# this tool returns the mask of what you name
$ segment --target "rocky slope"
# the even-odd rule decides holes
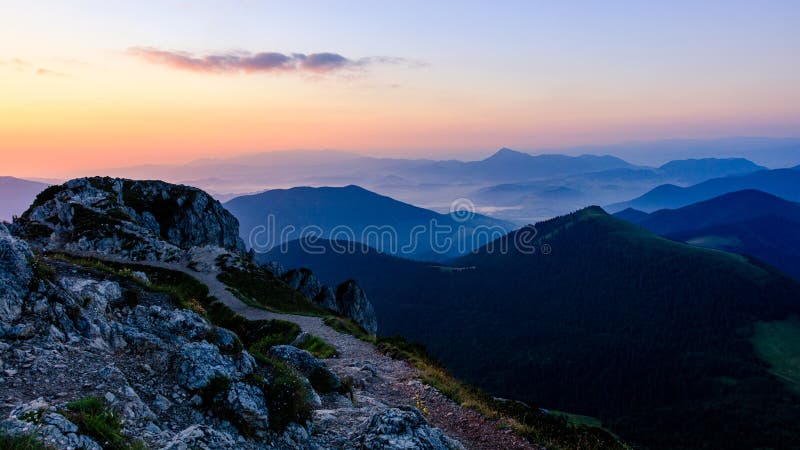
[[[376,449],[458,449],[465,448],[448,434],[466,438],[470,448],[494,448],[458,431],[454,422],[435,417],[445,431],[432,427],[407,394],[412,385],[422,388],[447,417],[468,417],[475,423],[477,413],[455,414],[462,409],[422,383],[408,364],[378,354],[370,344],[327,328],[320,318],[282,315],[242,305],[217,279],[215,261],[225,254],[231,261],[241,257],[236,221],[201,191],[163,183],[94,178],[76,180],[43,192],[29,211],[10,228],[0,224],[0,417],[0,436],[29,436],[52,447],[98,449],[143,447],[169,449],[262,449],[351,448]],[[288,345],[269,345],[264,355],[252,351],[250,336],[274,325],[269,319],[288,320],[334,344],[347,359],[319,360],[307,351]],[[203,301],[204,294],[176,304],[176,286],[154,281],[151,266],[187,273],[208,286],[208,291],[241,315],[228,322],[245,328],[246,336],[222,327],[208,308],[216,308],[211,297]],[[367,299],[355,284],[340,285],[331,304],[370,327]],[[489,443],[496,430],[494,422],[478,423],[470,432]],[[505,448],[527,448],[531,446],[518,438],[498,436]],[[74,255],[94,255],[93,263],[45,252],[53,249]],[[110,427],[112,434],[97,433],[97,420]],[[101,260],[117,261],[112,271]]]

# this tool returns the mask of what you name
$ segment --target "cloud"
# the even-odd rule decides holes
[[[18,58],[13,58],[9,60],[0,60],[0,66],[4,66],[16,71],[21,72],[36,73],[34,74],[38,75],[65,77],[69,75],[64,73],[42,67],[36,67],[36,65],[28,61]]]
[[[39,68],[36,70],[36,74],[39,75],[52,76],[63,77],[67,76],[66,74],[59,72],[58,72],[44,68]]]
[[[405,61],[401,58],[385,57],[372,57],[353,60],[336,53],[327,52],[306,54],[299,53],[287,54],[272,52],[251,53],[247,52],[235,52],[198,56],[183,52],[167,51],[149,47],[132,47],[127,50],[127,54],[153,64],[163,65],[176,69],[196,72],[215,73],[270,73],[293,72],[321,74],[350,70],[356,70],[374,64],[395,64]]]

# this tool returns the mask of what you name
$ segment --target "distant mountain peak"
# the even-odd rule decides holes
[[[485,160],[493,160],[515,158],[529,158],[533,155],[503,147],[496,152]]]

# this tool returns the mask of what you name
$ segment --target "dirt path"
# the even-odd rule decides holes
[[[328,399],[316,413],[315,422],[326,421],[325,426],[315,427],[330,435],[329,443],[353,430],[355,426],[369,418],[371,407],[382,405],[393,407],[402,405],[415,406],[420,402],[427,408],[427,418],[431,424],[443,430],[447,435],[459,440],[467,449],[534,449],[539,448],[509,430],[501,429],[501,423],[486,418],[471,409],[461,407],[430,386],[420,381],[420,372],[404,361],[396,360],[379,353],[373,345],[346,334],[340,333],[324,324],[321,318],[289,314],[276,313],[247,305],[229,291],[224,283],[217,279],[218,271],[199,272],[182,263],[135,261],[95,254],[75,254],[75,256],[95,258],[112,262],[130,263],[182,272],[195,278],[207,286],[210,294],[242,316],[252,320],[282,320],[296,323],[304,331],[321,338],[336,348],[340,356],[325,361],[329,368],[340,376],[353,376],[357,380],[355,388],[355,404],[332,404]]]

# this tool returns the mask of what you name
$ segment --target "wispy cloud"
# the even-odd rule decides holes
[[[37,67],[37,65],[29,61],[18,58],[13,58],[9,60],[0,60],[0,66],[5,66],[10,68],[19,72],[32,72],[37,75],[41,75],[65,77],[69,75],[60,72],[42,67]]]
[[[37,75],[52,76],[64,77],[67,76],[66,74],[48,69],[44,68],[39,68],[35,71]]]
[[[257,53],[243,52],[234,52],[200,55],[183,52],[162,50],[150,47],[132,47],[127,50],[127,54],[153,64],[163,65],[181,70],[210,73],[263,73],[302,72],[321,74],[360,69],[376,64],[396,64],[404,62],[403,58],[385,57],[370,57],[354,60],[336,53],[327,52],[306,54],[298,53],[287,54],[276,52],[261,52]]]

